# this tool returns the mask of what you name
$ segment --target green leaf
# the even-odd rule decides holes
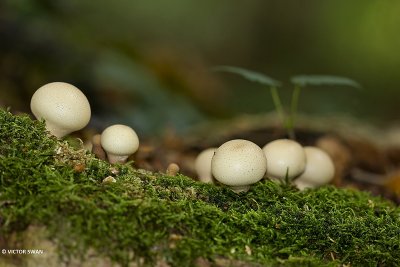
[[[277,81],[270,77],[261,73],[237,67],[231,66],[217,66],[211,69],[214,71],[223,72],[225,72],[237,74],[241,76],[250,81],[255,82],[272,87],[277,87],[281,86],[281,82]]]
[[[308,85],[315,86],[323,85],[336,86],[348,86],[353,87],[359,89],[361,88],[361,85],[355,81],[351,79],[344,77],[339,76],[323,75],[299,75],[291,77],[291,81],[292,83],[303,87]]]

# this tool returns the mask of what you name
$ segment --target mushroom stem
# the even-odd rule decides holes
[[[317,187],[313,184],[305,181],[299,181],[295,182],[296,187],[301,191],[302,191],[308,188],[313,188]]]
[[[230,187],[235,193],[246,192],[250,189],[250,185],[243,185],[241,186],[230,186]]]
[[[113,164],[118,163],[125,163],[127,160],[129,156],[125,155],[118,155],[110,153],[107,153],[107,156],[109,163]]]
[[[214,184],[214,179],[213,181],[212,175],[202,175],[204,176],[199,176],[199,181],[200,181],[204,183],[209,183]]]
[[[47,120],[46,121],[46,128],[51,134],[55,136],[59,139],[65,136],[71,132],[69,129],[58,128],[60,127],[52,123]]]

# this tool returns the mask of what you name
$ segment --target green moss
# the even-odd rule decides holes
[[[133,169],[127,165],[112,166],[95,158],[83,150],[69,148],[67,143],[58,141],[46,134],[43,122],[33,121],[25,116],[14,116],[5,111],[0,112],[0,234],[7,240],[13,233],[23,231],[30,225],[46,226],[50,239],[57,241],[60,256],[64,261],[71,257],[84,257],[89,249],[94,249],[98,254],[108,257],[122,265],[135,261],[150,265],[161,259],[173,266],[191,266],[201,258],[217,264],[220,259],[235,260],[253,265],[318,266],[336,266],[349,263],[353,266],[396,266],[400,260],[400,210],[390,203],[363,193],[329,187],[301,192],[291,187],[264,181],[257,184],[247,193],[236,194],[227,188],[198,183],[184,176],[170,177],[160,174]],[[110,175],[116,177],[117,183],[102,184],[103,179]]]

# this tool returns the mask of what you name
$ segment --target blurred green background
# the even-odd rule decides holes
[[[307,1],[267,0],[234,1],[230,0],[211,1],[157,0],[153,1],[57,0],[30,1],[26,0],[2,0],[0,4],[0,106],[11,106],[13,110],[28,112],[30,99],[34,91],[45,83],[56,81],[70,82],[82,90],[88,97],[93,109],[92,126],[101,129],[112,123],[127,123],[143,134],[161,133],[167,127],[182,131],[202,122],[216,118],[227,118],[246,113],[259,113],[271,111],[273,107],[268,90],[259,85],[250,83],[234,75],[209,72],[210,67],[217,65],[235,65],[259,71],[284,82],[281,92],[284,102],[288,103],[291,90],[290,77],[297,74],[328,74],[350,77],[364,86],[363,92],[347,88],[308,88],[302,92],[299,110],[313,114],[345,114],[377,123],[399,120],[400,80],[400,1],[364,0]]]

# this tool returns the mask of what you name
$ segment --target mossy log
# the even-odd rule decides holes
[[[112,165],[95,157],[83,149],[73,149],[65,142],[58,140],[47,133],[43,122],[33,121],[27,116],[15,116],[6,111],[0,110],[0,249],[6,249],[4,254],[0,254],[0,266],[220,266],[397,266],[400,261],[400,209],[389,202],[362,192],[328,186],[315,190],[299,191],[289,185],[279,184],[266,180],[256,183],[249,192],[237,194],[226,187],[200,183],[182,175],[171,176],[134,169],[130,164]],[[44,250],[41,255],[13,254],[7,250],[26,249]],[[114,177],[115,182],[102,182],[108,176]]]

